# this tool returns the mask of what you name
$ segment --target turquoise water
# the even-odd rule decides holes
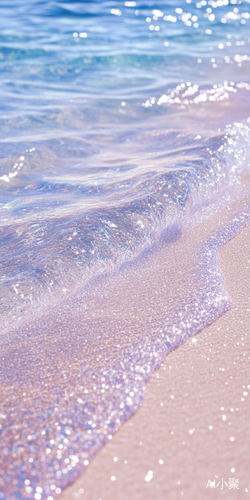
[[[249,171],[250,3],[241,0],[148,2],[19,1],[2,1],[0,7],[0,87],[1,91],[0,228],[2,367],[1,436],[4,452],[1,458],[4,474],[0,484],[0,499],[6,500],[30,498],[52,500],[87,466],[91,458],[128,417],[138,408],[142,399],[144,383],[170,350],[211,322],[231,306],[215,255],[218,250],[249,218],[248,210],[196,249],[197,258],[193,273],[194,292],[188,291],[190,309],[177,300],[173,305],[169,290],[163,297],[170,311],[167,318],[160,310],[158,320],[151,325],[149,309],[145,304],[145,323],[140,318],[140,327],[121,315],[118,323],[113,323],[108,312],[103,322],[101,314],[114,301],[117,279],[127,283],[123,273],[129,260],[139,274],[146,258],[179,240],[180,234],[188,232],[203,209],[211,212],[241,194],[240,177]],[[170,291],[174,281],[170,251],[167,283]],[[99,363],[106,342],[110,349],[100,369]],[[112,350],[115,330],[120,351]],[[207,287],[195,288],[202,275]],[[157,287],[152,280],[149,290],[152,295]],[[85,318],[82,310],[97,311]],[[96,381],[95,398],[92,393],[93,377]],[[138,369],[133,368],[135,351]],[[209,280],[205,278],[208,269],[212,269]]]
[[[78,275],[87,277],[137,253],[155,238],[156,231],[172,219],[174,211],[184,206],[194,187],[208,183],[213,169],[216,180],[219,175],[206,148],[208,138],[212,150],[216,151],[224,139],[218,131],[235,120],[249,117],[246,111],[236,114],[235,109],[245,109],[249,94],[249,3],[204,2],[167,3],[73,2],[1,2],[1,45],[0,54],[1,76],[1,219],[3,234],[2,262],[4,266],[2,312],[13,320],[13,290],[17,277],[23,289],[20,307],[24,310],[36,299],[43,300],[48,292],[60,293],[62,288],[78,281]],[[144,217],[143,229],[134,219],[134,206]],[[158,199],[158,183],[163,183],[164,194]],[[232,115],[220,118],[231,105]],[[76,243],[71,238],[76,231],[81,234]],[[15,294],[14,310],[21,295]],[[226,166],[227,174],[231,175],[230,168]],[[111,225],[117,223],[118,232]],[[199,140],[201,128],[204,132]]]

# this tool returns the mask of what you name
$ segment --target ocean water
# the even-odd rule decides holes
[[[227,311],[231,304],[219,266],[219,249],[249,221],[250,114],[250,2],[245,0],[157,1],[116,1],[2,0],[0,6],[0,82],[1,94],[0,217],[1,315],[0,500],[26,499],[54,500],[88,465],[92,457],[139,407],[143,399],[145,383],[169,352]]]

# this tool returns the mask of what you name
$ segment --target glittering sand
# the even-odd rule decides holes
[[[6,409],[1,426],[4,446],[1,457],[2,483],[7,492],[7,500],[18,497],[30,498],[35,488],[37,500],[51,500],[61,494],[62,489],[75,480],[74,486],[62,493],[62,499],[73,499],[83,495],[90,500],[153,498],[175,498],[179,491],[188,498],[204,498],[214,492],[210,486],[216,480],[215,490],[223,485],[222,495],[232,480],[239,480],[241,490],[247,487],[248,445],[245,407],[248,403],[247,393],[250,387],[246,366],[249,361],[246,330],[241,321],[246,323],[248,279],[247,270],[247,228],[224,247],[222,257],[226,251],[226,287],[233,301],[233,308],[213,324],[214,320],[229,309],[230,303],[219,264],[218,250],[249,221],[249,186],[246,177],[236,198],[228,192],[221,207],[218,197],[207,206],[193,209],[188,230],[167,232],[141,257],[100,278],[94,279],[84,293],[73,294],[61,304],[45,311],[43,315],[21,325],[19,329],[4,337],[2,349],[3,368],[2,398]],[[121,423],[131,416],[141,403],[145,382],[167,356],[167,360],[147,385],[146,398],[141,409],[121,427]],[[81,479],[76,478],[85,466],[86,470]],[[234,495],[238,494],[236,481]]]
[[[195,337],[189,340],[169,355],[163,365],[153,376],[146,387],[146,396],[140,409],[96,456],[83,475],[60,496],[62,500],[84,499],[92,500],[163,499],[174,500],[180,498],[194,499],[247,498],[250,493],[249,466],[250,444],[249,416],[250,410],[250,376],[249,363],[250,303],[249,299],[250,279],[250,223],[239,234],[223,247],[220,253],[220,261],[228,292],[232,300],[232,306],[229,311]]]

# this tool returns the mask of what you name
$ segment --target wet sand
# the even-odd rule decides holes
[[[250,403],[250,351],[249,344],[250,322],[250,223],[239,234],[223,247],[220,253],[220,261],[228,292],[232,300],[232,308],[210,326],[170,354],[163,365],[152,377],[146,387],[145,399],[140,409],[96,456],[82,476],[59,497],[63,500],[83,499],[94,500],[153,500],[186,498],[190,500],[211,499],[247,498],[250,493],[250,430],[249,425]]]

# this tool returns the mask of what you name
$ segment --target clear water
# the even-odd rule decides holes
[[[1,380],[2,391],[0,428],[3,452],[0,458],[3,474],[0,480],[0,498],[5,500],[34,498],[52,500],[87,466],[92,456],[138,407],[142,399],[145,382],[169,351],[213,321],[231,306],[219,268],[218,251],[250,218],[247,202],[225,222],[211,227],[211,231],[191,240],[198,222],[205,221],[231,203],[249,198],[241,179],[249,171],[250,2],[237,0],[152,2],[14,1],[2,1],[0,7],[1,156],[0,160],[1,220],[0,234],[2,359]]]

